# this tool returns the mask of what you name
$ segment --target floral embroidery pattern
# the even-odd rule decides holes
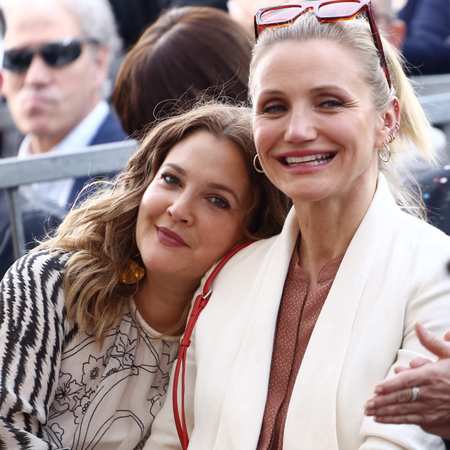
[[[142,448],[148,437],[151,423],[162,405],[167,389],[170,371],[178,349],[177,344],[171,346],[163,340],[154,338],[146,334],[132,319],[128,313],[122,321],[107,337],[104,349],[100,349],[92,336],[86,335],[64,351],[57,390],[50,410],[47,431],[51,439],[60,446],[73,439],[71,448],[82,449],[89,442],[88,448],[94,450],[101,437],[108,433],[115,435],[125,433],[127,438],[134,435],[133,448]],[[143,391],[135,390],[134,386],[142,386]],[[136,395],[136,401],[128,400],[132,395]],[[67,373],[64,367],[70,367],[71,373]],[[138,363],[136,359],[137,353],[141,355]],[[79,370],[71,370],[76,366]],[[120,420],[124,425],[118,425]]]
[[[76,397],[83,389],[83,385],[78,383],[74,380],[72,380],[72,376],[69,374],[60,374],[60,382],[57,388],[52,408],[59,412],[63,412],[67,410],[73,411],[76,407]]]

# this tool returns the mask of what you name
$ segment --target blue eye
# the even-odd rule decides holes
[[[164,180],[167,184],[172,185],[179,185],[181,184],[178,178],[173,175],[169,173],[164,173],[160,176],[162,180]]]
[[[334,99],[330,99],[330,100],[323,101],[320,105],[321,107],[330,108],[338,108],[343,106],[345,104],[342,101]]]
[[[222,198],[221,197],[213,196],[215,197],[210,197],[209,200],[214,206],[220,209],[229,209],[230,206],[228,202]]]
[[[270,114],[270,113],[274,114],[281,113],[285,111],[286,111],[286,107],[284,105],[278,104],[273,104],[263,108],[263,113],[267,113]]]

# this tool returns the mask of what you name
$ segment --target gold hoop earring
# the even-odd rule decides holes
[[[122,271],[120,275],[120,282],[128,285],[135,284],[143,278],[145,274],[145,270],[138,264],[134,260],[130,260],[127,265]]]
[[[264,174],[264,168],[263,170],[260,162],[261,169],[258,168],[257,165],[258,154],[256,154],[253,160],[253,165],[255,169],[258,173]]]
[[[385,146],[379,149],[378,150],[378,154],[381,161],[386,164],[390,161],[391,153],[391,151],[388,144],[386,143],[385,142]]]

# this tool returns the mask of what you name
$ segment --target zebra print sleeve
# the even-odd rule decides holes
[[[26,255],[16,262],[7,273],[0,284],[0,449],[56,449],[53,445],[46,440],[45,426],[49,407],[53,399],[58,380],[61,355],[67,325],[62,285],[64,265],[70,255],[55,257],[46,252],[39,252]]]

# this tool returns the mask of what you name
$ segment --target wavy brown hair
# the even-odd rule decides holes
[[[243,107],[212,103],[196,107],[192,110],[157,123],[147,134],[136,153],[131,158],[125,168],[112,183],[95,184],[98,190],[76,209],[71,211],[57,230],[55,235],[40,245],[38,249],[47,248],[51,250],[73,253],[67,262],[64,278],[64,289],[69,319],[76,322],[81,332],[90,331],[101,343],[106,333],[122,318],[125,308],[129,307],[141,284],[127,285],[120,282],[120,275],[130,262],[139,252],[136,244],[135,233],[138,212],[142,197],[173,146],[197,131],[208,131],[219,139],[231,142],[243,155],[251,186],[250,194],[252,201],[244,220],[244,226],[248,240],[267,238],[280,232],[290,204],[289,200],[273,186],[266,176],[255,171],[253,167],[253,158],[256,153],[251,130],[251,110]]]

